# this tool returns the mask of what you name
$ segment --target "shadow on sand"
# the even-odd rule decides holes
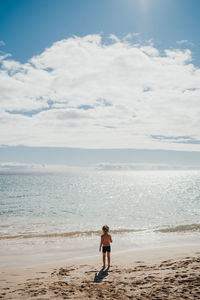
[[[108,268],[104,269],[106,268],[102,268],[99,272],[100,273],[96,273],[94,278],[94,282],[99,283],[97,282],[101,282],[107,275],[108,277],[108,273],[109,267]]]

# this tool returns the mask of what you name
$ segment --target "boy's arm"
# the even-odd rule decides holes
[[[101,239],[99,249],[100,253],[101,252],[101,248],[103,243],[102,242],[102,236]]]
[[[110,234],[110,241],[112,244],[112,238]]]

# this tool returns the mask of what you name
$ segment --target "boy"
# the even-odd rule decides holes
[[[106,253],[107,253],[108,267],[109,269],[110,265],[110,252],[111,250],[110,243],[112,243],[112,238],[110,234],[109,233],[109,227],[106,225],[105,224],[102,228],[103,234],[101,236],[101,240],[99,250],[101,253],[101,248],[102,248],[103,256],[103,268],[105,268]],[[103,249],[102,247],[103,246]]]

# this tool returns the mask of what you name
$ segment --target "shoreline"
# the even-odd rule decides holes
[[[51,239],[51,238],[40,239],[42,238],[34,239],[20,239],[0,240],[0,269],[5,269],[11,266],[16,268],[33,267],[38,264],[47,264],[52,261],[62,262],[69,261],[76,259],[88,259],[88,257],[98,257],[99,239],[100,237],[96,235],[86,237],[60,238]],[[182,248],[189,245],[193,246],[200,245],[199,239],[200,233],[198,232],[176,233],[160,233],[150,232],[143,234],[136,232],[119,235],[112,234],[113,241],[112,248],[112,254],[116,255],[121,253],[133,251],[136,253],[150,249],[168,248],[171,247],[175,248],[178,247]]]
[[[182,257],[189,254],[194,255],[198,252],[200,255],[200,242],[193,244],[189,244],[169,246],[153,247],[134,249],[120,250],[113,252],[111,247],[111,257],[114,264],[124,265],[128,264],[133,263],[138,260],[141,260],[147,263],[158,262],[163,259],[171,257],[172,255],[176,258]],[[31,262],[33,263],[28,265],[24,264],[19,266],[12,267],[12,266],[5,267],[1,267],[0,275],[7,270],[15,270],[36,269],[45,266],[49,267],[53,267],[65,264],[69,264],[78,265],[84,262],[87,262],[87,264],[100,264],[102,259],[102,253],[96,251],[96,254],[86,255],[81,256],[79,255],[70,258],[68,257],[60,259],[57,256],[57,263],[53,262],[51,257],[49,262],[39,263]],[[56,259],[54,256],[54,262]]]

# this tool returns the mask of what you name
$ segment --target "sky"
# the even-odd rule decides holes
[[[199,14],[200,8],[200,0],[76,0],[0,0],[0,163],[5,166],[35,163],[80,165],[99,164],[107,169],[123,164],[127,165],[142,164],[176,165],[180,165],[184,168],[200,164],[200,38],[199,34],[200,22]]]

